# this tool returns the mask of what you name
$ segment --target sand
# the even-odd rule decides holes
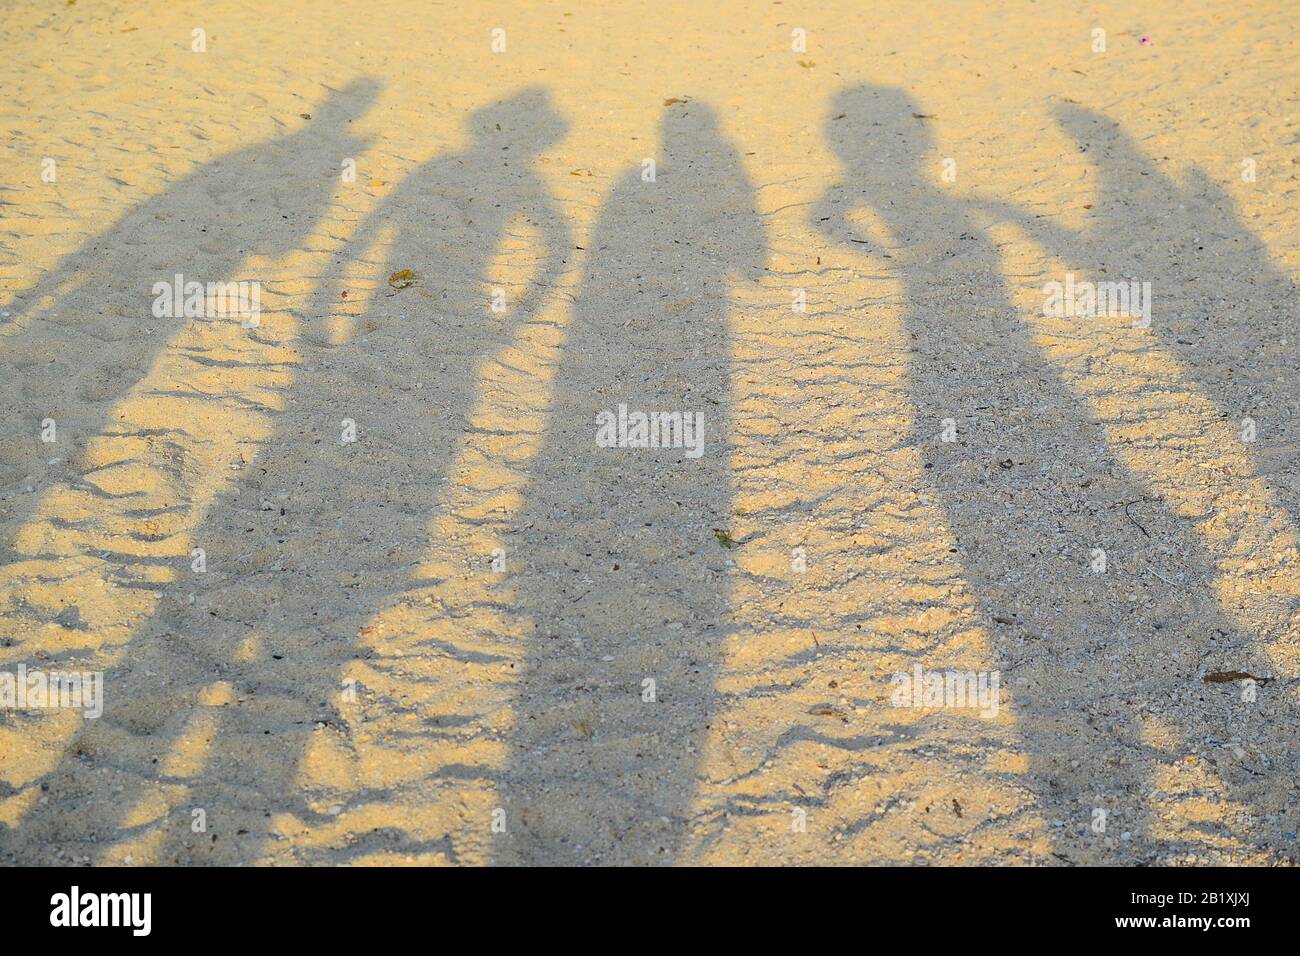
[[[142,4],[13,0],[0,15],[5,131],[0,167],[0,668],[104,673],[103,716],[68,708],[0,709],[0,864],[1290,864],[1300,844],[1300,472],[1298,12],[1289,2],[846,2]],[[620,407],[700,415],[703,447],[601,447],[596,416]],[[154,314],[156,282],[259,282],[260,320]],[[1044,286],[1070,282],[1150,282],[1150,325],[1120,315],[1047,315]],[[997,677],[996,708],[897,692],[917,669]]]

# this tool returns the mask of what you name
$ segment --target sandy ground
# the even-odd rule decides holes
[[[97,720],[70,709],[0,710],[0,863],[1287,864],[1300,854],[1300,413],[1296,278],[1300,263],[1300,15],[1291,0],[1100,2],[330,2],[12,2],[0,14],[0,168],[0,670],[103,671],[106,707]],[[262,321],[154,317],[152,286],[173,277],[261,282]],[[594,416],[617,406],[702,413],[704,451],[597,447]],[[1044,282],[1150,281],[1152,320],[1044,315]],[[996,671],[998,709],[899,705],[893,674]]]

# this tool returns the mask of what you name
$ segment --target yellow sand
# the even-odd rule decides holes
[[[0,714],[0,862],[179,863],[1284,863],[1295,859],[1300,609],[1297,353],[1297,10],[1291,2],[786,2],[65,4],[15,0],[0,18],[6,138],[0,148],[0,666],[106,672],[105,716],[87,721],[72,709]],[[642,408],[704,409],[713,431],[701,460],[595,448],[588,411],[639,398]],[[1153,323],[1044,316],[1043,284],[1066,277],[1151,281]],[[1000,672],[998,714],[892,706],[890,677],[914,667]],[[260,281],[260,324],[152,316],[155,281]],[[1203,682],[1217,670],[1273,678],[1257,685]],[[409,267],[416,284],[395,290],[387,276]]]

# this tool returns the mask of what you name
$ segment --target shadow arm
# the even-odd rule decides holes
[[[528,298],[529,304],[520,321],[527,322],[543,310],[549,298],[548,293],[555,288],[565,271],[568,258],[574,247],[573,235],[567,218],[550,196],[542,192],[533,206],[541,237],[543,257],[532,284],[532,293]]]
[[[842,246],[852,250],[856,254],[882,258],[886,255],[886,250],[862,236],[860,230],[845,216],[846,205],[836,199],[846,191],[841,183],[830,188],[809,212],[809,224],[813,229]]]
[[[1028,238],[1053,256],[1068,258],[1080,248],[1084,238],[1084,231],[1071,229],[1058,224],[1054,217],[1046,214],[1032,214],[1019,205],[998,199],[975,197],[970,202],[970,208],[991,216],[996,220],[1011,222],[1026,234]]]
[[[343,296],[345,279],[351,266],[358,261],[363,260],[375,245],[387,215],[387,200],[366,215],[351,237],[344,240],[340,248],[330,255],[331,264],[319,278],[306,314],[307,321],[325,323],[330,341],[337,343],[349,339],[356,316],[339,308],[346,301]],[[375,281],[377,290],[384,277],[376,275]],[[364,300],[359,297],[351,305]]]

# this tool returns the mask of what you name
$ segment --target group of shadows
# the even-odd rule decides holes
[[[217,499],[194,534],[215,566],[288,537],[271,607],[242,609],[240,582],[165,623],[141,626],[108,677],[104,727],[78,733],[146,738],[128,754],[97,753],[74,740],[16,827],[0,827],[0,850],[36,863],[53,844],[112,845],[206,685],[224,679],[260,704],[219,708],[206,755],[157,849],[157,862],[252,862],[266,855],[274,809],[311,825],[329,820],[299,792],[303,754],[317,725],[347,726],[333,708],[359,629],[415,582],[409,571],[432,546],[432,519],[469,426],[478,357],[502,350],[536,314],[570,262],[575,239],[533,161],[570,132],[542,89],[532,88],[468,116],[468,145],[421,164],[363,220],[331,276],[321,277],[309,323],[338,303],[344,266],[359,262],[378,280],[409,266],[438,294],[429,298],[375,296],[373,328],[294,368],[270,436],[249,461],[268,489],[289,488],[286,519],[257,524],[235,490]],[[1096,166],[1100,193],[1086,229],[1075,231],[1004,205],[967,200],[935,183],[933,142],[919,106],[901,89],[857,85],[838,94],[825,132],[842,168],[841,180],[812,207],[808,221],[841,249],[879,257],[903,288],[912,435],[930,492],[957,542],[986,542],[954,556],[994,639],[990,669],[1013,666],[993,617],[1013,607],[1023,632],[1041,636],[1040,686],[1070,687],[1072,707],[1025,690],[1015,696],[1016,730],[1029,763],[1025,781],[1041,806],[1086,813],[1123,759],[1140,786],[1124,795],[1123,827],[1135,842],[1159,838],[1147,803],[1169,748],[1145,741],[1134,701],[1178,698],[1176,738],[1188,744],[1242,733],[1201,696],[1196,676],[1149,658],[1150,617],[1135,616],[1119,575],[1097,575],[1091,602],[1061,602],[1053,590],[1078,572],[1079,556],[1043,538],[1043,513],[1073,542],[1129,541],[1140,532],[1124,509],[1079,508],[1083,496],[1142,503],[1142,528],[1159,527],[1181,553],[1199,554],[1185,523],[1108,449],[1105,435],[1015,309],[983,213],[1009,218],[1084,279],[1140,277],[1162,287],[1189,275],[1209,291],[1219,275],[1250,283],[1250,301],[1159,312],[1150,332],[1224,416],[1239,416],[1243,392],[1262,410],[1293,409],[1295,382],[1245,362],[1225,371],[1212,358],[1285,333],[1296,292],[1218,190],[1200,172],[1174,182],[1108,117],[1076,105],[1058,107],[1057,122]],[[664,112],[655,184],[648,189],[638,161],[614,182],[595,225],[553,381],[553,400],[515,524],[530,536],[509,555],[533,625],[512,695],[514,717],[501,770],[450,767],[448,773],[485,774],[513,808],[499,863],[637,860],[632,844],[649,841],[665,860],[685,844],[730,610],[725,556],[711,530],[729,527],[735,483],[728,464],[734,282],[762,275],[767,255],[766,230],[740,156],[703,100]],[[146,293],[161,275],[230,279],[250,252],[273,257],[301,247],[329,209],[339,157],[362,155],[369,143],[350,129],[379,91],[361,80],[330,96],[301,130],[212,160],[126,215],[21,296],[0,344],[5,408],[63,411],[83,434],[107,433],[117,404],[168,339],[150,334]],[[673,448],[633,452],[594,446],[596,413],[623,404],[638,410],[705,410],[706,453],[696,460]],[[518,217],[532,224],[540,251],[531,291],[502,316],[482,307],[488,262]],[[1238,640],[1213,594],[1209,563],[1181,567],[1183,585],[1168,603],[1194,662],[1208,641]],[[364,425],[364,449],[341,468],[304,467],[322,444],[338,446],[338,409]],[[1010,481],[996,463],[1023,445],[1060,456],[1025,464],[1074,479],[1045,485]],[[290,635],[291,659],[236,661],[241,630],[264,624],[270,641]],[[1223,768],[1227,800],[1265,800],[1272,774]],[[429,383],[437,400],[375,406],[379,380]],[[100,320],[115,302],[113,368],[76,325]],[[557,734],[551,711],[588,700],[597,726]],[[646,652],[631,636],[654,636],[658,706],[639,705]],[[29,495],[0,542],[0,557],[17,560],[15,537],[40,495]],[[1062,859],[1075,854],[1087,817],[1050,831]],[[963,422],[959,455],[934,439],[944,414]],[[594,592],[579,571],[608,561],[622,567]],[[192,833],[189,807],[204,807],[221,843]],[[108,798],[94,772],[107,761],[128,786]],[[865,211],[889,234],[886,250],[852,224]],[[24,321],[24,310],[53,294],[56,321]],[[376,847],[364,842],[299,859],[339,861]],[[451,713],[425,723],[433,736],[462,732]],[[867,311],[847,301],[835,305],[871,334]],[[387,262],[364,259],[378,235],[389,235]],[[37,445],[15,473],[32,473],[49,451]],[[39,364],[9,364],[25,347],[46,349]],[[1104,662],[1111,641],[1125,642],[1119,671]],[[222,828],[222,808],[239,808],[240,832]],[[294,581],[330,584],[296,595]],[[390,849],[420,851],[395,835]]]

